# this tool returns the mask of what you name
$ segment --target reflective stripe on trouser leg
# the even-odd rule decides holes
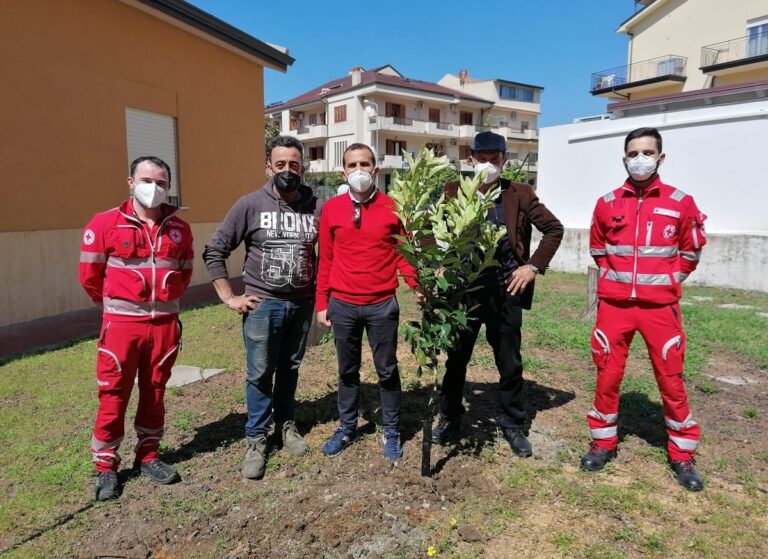
[[[674,461],[690,459],[697,449],[700,438],[700,426],[693,420],[689,405],[683,377],[686,339],[683,331],[679,305],[674,304],[660,307],[641,308],[637,311],[642,314],[639,329],[645,340],[663,403],[668,440],[667,448],[670,459]]]
[[[103,328],[98,344],[96,375],[99,403],[92,437],[92,452],[96,469],[100,472],[115,471],[119,464],[120,458],[116,451],[123,439],[125,414],[132,390],[139,356],[143,339],[143,325],[135,323],[112,322]]]
[[[121,457],[117,451],[123,440],[123,437],[111,442],[104,442],[92,437],[91,446],[92,459],[98,471],[116,471],[121,461]]]
[[[601,447],[613,451],[618,444],[617,423],[619,404],[619,389],[623,376],[628,350],[634,331],[634,324],[631,316],[623,309],[616,307],[605,301],[600,301],[597,314],[597,320],[591,339],[592,356],[597,368],[597,376],[593,408],[586,414],[592,440]]]
[[[136,461],[150,461],[158,458],[158,449],[163,432],[165,411],[164,404],[165,387],[171,375],[171,370],[176,360],[179,342],[180,330],[175,317],[156,322],[145,324],[145,337],[153,343],[145,345],[140,356],[138,376],[139,400],[134,425],[138,438],[136,449]]]

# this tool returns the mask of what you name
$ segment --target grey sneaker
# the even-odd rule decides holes
[[[98,474],[98,478],[95,487],[95,499],[98,501],[104,501],[118,497],[118,480],[116,472],[112,471],[107,472],[102,472]]]
[[[303,456],[307,451],[309,447],[298,431],[294,422],[292,421],[286,421],[282,426],[282,438],[283,448],[292,455],[297,456]]]
[[[259,435],[255,437],[246,437],[247,450],[241,466],[241,473],[244,478],[251,479],[261,479],[264,475],[266,467],[267,440],[265,435]]]

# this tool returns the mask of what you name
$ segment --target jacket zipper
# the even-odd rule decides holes
[[[636,288],[637,270],[638,248],[640,221],[640,211],[643,200],[642,194],[638,198],[636,214],[636,223],[634,245],[633,250],[634,254],[633,263],[632,288],[630,298],[637,298]]]

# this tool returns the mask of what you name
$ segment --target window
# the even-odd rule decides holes
[[[468,159],[471,155],[471,150],[469,145],[460,145],[459,148],[459,158],[464,160]]]
[[[459,122],[460,125],[472,125],[473,123],[473,117],[472,112],[464,111],[460,111],[460,115]]]
[[[523,132],[529,129],[530,125],[528,121],[521,121],[520,128],[521,132]]]
[[[318,146],[314,147],[310,147],[309,152],[309,159],[312,161],[322,160],[325,159],[324,146]]]
[[[325,125],[326,123],[326,113],[324,112],[318,114],[319,120],[319,124],[321,125]]]
[[[517,120],[517,113],[515,111],[511,111],[510,114],[510,119],[513,120]]]
[[[429,112],[428,116],[429,122],[431,122],[435,123],[440,122],[440,110],[437,108],[429,108]]]
[[[386,140],[386,155],[402,156],[403,151],[407,150],[406,146],[406,142],[398,140]]]
[[[174,205],[180,205],[180,182],[177,153],[177,130],[175,117],[126,107],[125,114],[126,122],[128,169],[132,161],[139,157],[146,156],[155,156],[160,158],[168,164],[171,170],[171,185],[168,202]]]
[[[334,143],[334,167],[343,167],[343,154],[347,147],[347,141],[338,141]]]
[[[404,105],[400,104],[387,102],[385,105],[385,116],[390,117],[401,118],[405,118],[405,109]]]
[[[529,152],[528,157],[528,162],[531,164],[536,164],[538,160],[538,153],[536,152]]]
[[[346,122],[347,118],[347,107],[348,106],[344,105],[334,107],[334,123]]]
[[[507,153],[506,151],[506,159],[509,161],[514,161],[518,160],[519,156],[517,152],[512,152],[508,151]]]
[[[520,86],[515,86],[503,84],[499,84],[499,95],[501,98],[521,101],[532,102],[534,101],[534,89]]]
[[[746,56],[749,57],[764,55],[768,54],[768,18],[760,18],[747,25],[747,43]]]
[[[299,122],[298,121],[295,117],[291,117],[290,120],[289,129],[292,130],[298,130],[299,126]]]
[[[310,126],[318,124],[317,123],[317,114],[313,113],[311,114],[310,114],[308,118],[308,122]]]

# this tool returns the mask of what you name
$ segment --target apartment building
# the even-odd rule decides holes
[[[294,135],[304,143],[309,161],[309,172],[325,173],[342,170],[342,155],[347,146],[355,142],[361,142],[371,146],[377,155],[380,172],[378,187],[387,191],[394,169],[404,169],[407,164],[402,152],[418,153],[424,145],[450,157],[457,170],[468,170],[467,162],[473,137],[479,131],[492,130],[507,137],[507,156],[514,164],[522,166],[533,180],[538,172],[538,141],[537,120],[540,113],[540,96],[543,88],[502,80],[472,80],[465,69],[456,76],[447,73],[437,84],[405,77],[392,66],[387,65],[370,70],[354,66],[346,76],[326,83],[288,101],[273,104],[265,108],[266,119],[279,122],[281,133]]]
[[[584,119],[572,124],[541,129],[541,164],[538,187],[567,228],[566,239],[552,265],[560,269],[583,272],[590,262],[586,235],[595,199],[620,184],[627,177],[620,160],[624,136],[633,129],[650,125],[662,131],[667,158],[660,171],[663,180],[693,195],[708,218],[706,225],[710,240],[699,267],[690,280],[695,283],[768,291],[768,190],[766,186],[768,160],[765,156],[765,143],[768,136],[768,4],[763,0],[740,0],[734,3],[717,0],[636,0],[636,10],[615,30],[628,36],[627,64],[591,74],[588,94],[608,99],[607,114],[599,119]]]

